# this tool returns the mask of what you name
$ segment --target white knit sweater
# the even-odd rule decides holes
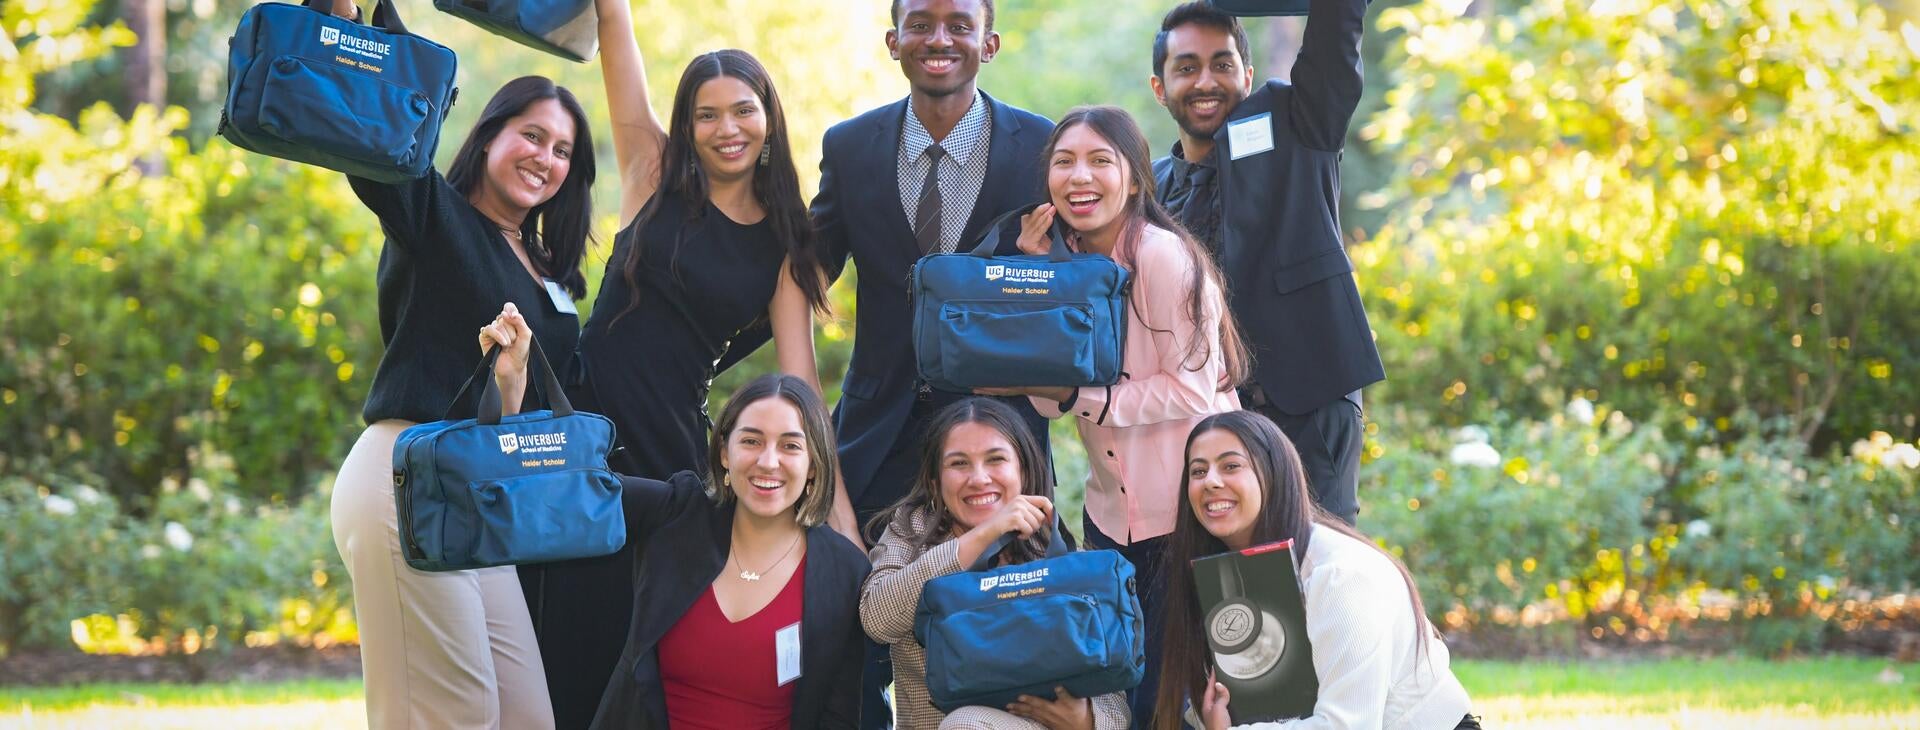
[[[1314,714],[1310,718],[1235,726],[1247,730],[1365,729],[1370,730],[1452,730],[1470,710],[1469,697],[1449,669],[1449,655],[1445,644],[1428,634],[1423,655],[1416,656],[1414,614],[1406,585],[1394,565],[1373,547],[1333,530],[1315,527],[1301,568],[1308,631],[1319,688]]]

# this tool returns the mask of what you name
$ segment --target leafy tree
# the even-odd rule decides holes
[[[1388,153],[1405,172],[1365,202],[1391,211],[1388,225],[1356,255],[1390,377],[1384,398],[1435,405],[1458,419],[1481,419],[1497,408],[1538,414],[1575,391],[1640,414],[1674,403],[1724,430],[1741,409],[1791,418],[1796,437],[1815,444],[1880,428],[1913,433],[1920,394],[1920,325],[1902,314],[1920,306],[1920,262],[1914,255],[1920,185],[1914,118],[1920,111],[1920,81],[1914,78],[1920,35],[1910,23],[1892,29],[1877,5],[1717,0],[1616,0],[1595,4],[1541,0],[1501,18],[1460,17],[1457,2],[1384,10],[1379,23],[1402,33],[1387,63],[1396,84],[1360,135]]]

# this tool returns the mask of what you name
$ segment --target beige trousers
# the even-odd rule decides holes
[[[448,728],[553,728],[553,716],[535,635],[515,570],[510,567],[438,573],[422,572],[407,566],[400,548],[392,473],[392,451],[398,435],[412,423],[387,419],[365,429],[338,473],[331,500],[332,531],[350,575],[360,636],[369,727],[373,730],[420,730]]]

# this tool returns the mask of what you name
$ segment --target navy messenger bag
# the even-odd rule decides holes
[[[939,710],[950,713],[963,706],[1006,707],[1023,694],[1049,699],[1055,686],[1064,686],[1074,697],[1090,697],[1132,689],[1143,680],[1145,668],[1145,632],[1132,565],[1112,549],[1068,552],[1062,536],[1064,527],[1056,515],[1046,559],[985,570],[1015,535],[1003,534],[976,562],[971,571],[944,576],[925,583],[915,617],[915,640],[925,649],[928,697]]]
[[[577,62],[584,62],[596,55],[598,44],[597,14],[593,0],[434,0],[435,7],[441,11],[468,21],[491,32],[535,49]]]
[[[491,372],[501,349],[494,346],[454,400],[456,409],[479,380],[482,385],[477,418],[443,420],[409,427],[399,435],[393,454],[395,498],[404,557],[413,569],[436,572],[602,556],[618,551],[627,541],[620,479],[606,465],[615,435],[611,421],[602,415],[574,411],[535,339],[530,362],[554,408],[502,417],[502,399]]]
[[[315,165],[380,182],[399,182],[425,175],[432,165],[442,123],[458,92],[454,85],[457,58],[449,48],[407,32],[390,0],[379,0],[368,26],[336,17],[315,4],[326,0],[307,0],[307,5],[267,2],[245,12],[229,44],[229,82],[219,133],[238,147],[267,155]]]
[[[1058,223],[1050,230],[1051,248],[1048,255],[995,256],[1003,225],[1038,206],[1029,206],[1005,213],[989,225],[980,244],[969,253],[935,253],[922,257],[910,270],[908,288],[914,310],[912,333],[919,379],[934,388],[963,393],[979,387],[1059,386],[1068,387],[1109,385],[1119,380],[1123,355],[1130,272],[1105,255],[1069,252]]]

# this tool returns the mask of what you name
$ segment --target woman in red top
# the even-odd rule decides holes
[[[859,588],[870,567],[856,546],[824,525],[833,501],[837,459],[826,409],[813,387],[791,375],[766,375],[737,390],[714,425],[708,452],[708,471],[719,483],[709,484],[688,470],[663,481],[623,476],[623,505],[631,550],[636,550],[636,601],[626,646],[593,720],[595,728],[852,728],[857,723],[859,680],[864,649],[858,621]],[[525,387],[528,328],[512,305],[481,333],[483,348],[497,341],[508,348],[496,371],[506,413],[516,412]]]

